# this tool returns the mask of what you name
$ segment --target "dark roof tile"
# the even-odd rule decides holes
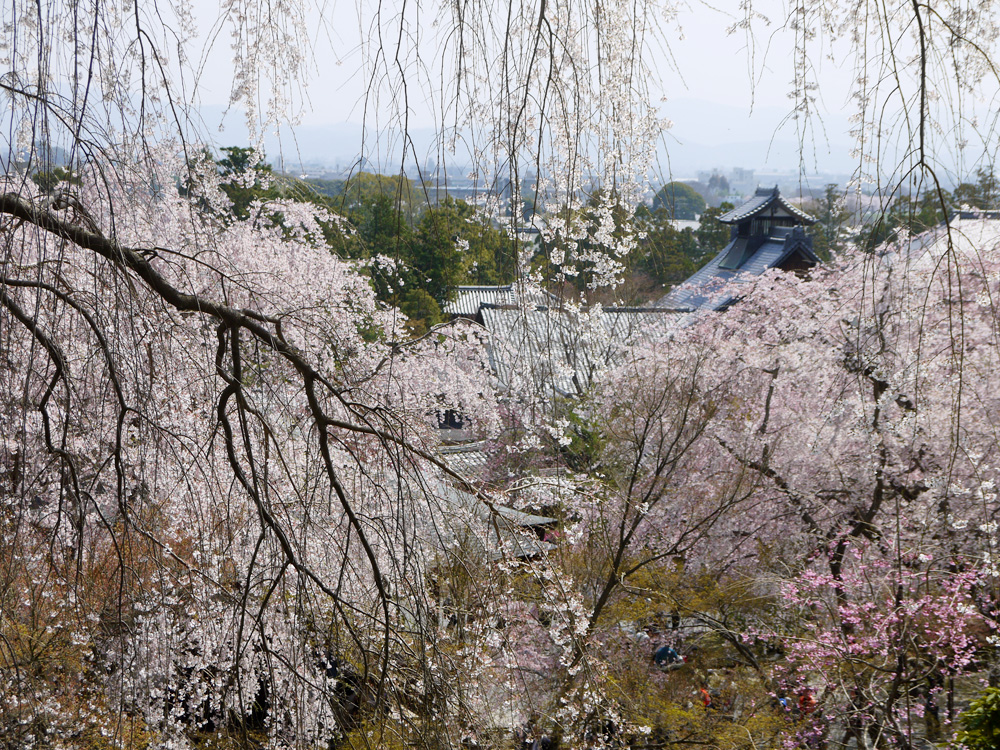
[[[796,252],[801,252],[811,263],[818,263],[819,259],[813,252],[801,227],[780,227],[773,230],[771,234],[738,269],[728,269],[722,265],[731,252],[732,242],[683,284],[675,288],[655,303],[657,307],[693,310],[717,310],[730,305],[735,298],[731,288],[725,288],[732,282],[740,283],[780,265]]]
[[[758,188],[755,195],[739,206],[717,217],[718,221],[728,224],[734,224],[751,218],[755,215],[776,202],[794,217],[804,224],[810,225],[816,222],[814,218],[789,202],[782,197],[778,188]]]

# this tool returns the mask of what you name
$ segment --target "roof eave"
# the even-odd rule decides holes
[[[715,218],[721,223],[729,225],[737,224],[751,219],[771,207],[776,203],[783,208],[805,225],[810,226],[816,223],[816,219],[784,199],[784,197],[779,194],[774,196],[755,208],[744,213],[740,213],[740,207],[735,208]]]

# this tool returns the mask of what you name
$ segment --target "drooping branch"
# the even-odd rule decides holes
[[[154,268],[149,260],[156,252],[123,246],[113,240],[65,221],[14,193],[0,194],[0,212],[12,216],[97,254],[137,276],[165,303],[177,311],[198,313],[216,319],[221,329],[233,333],[244,330],[261,343],[284,358],[302,377],[314,418],[320,430],[320,448],[328,452],[326,430],[331,421],[322,408],[315,388],[318,382],[334,397],[338,396],[336,387],[308,362],[302,353],[287,343],[276,329],[276,322],[251,310],[239,309],[194,293],[181,291]],[[231,375],[225,378],[229,384],[220,397],[218,412],[225,433],[229,463],[240,483],[254,501],[264,525],[274,533],[288,562],[318,586],[324,593],[336,601],[337,594],[299,559],[284,531],[263,504],[251,481],[242,470],[235,453],[232,431],[225,410],[228,401],[239,389],[239,379]],[[371,568],[374,582],[378,591],[387,628],[389,620],[389,596],[374,549],[337,476],[332,462],[327,455],[325,470],[354,531],[361,543]],[[0,300],[49,352],[58,369],[42,401],[47,400],[65,369],[64,358],[56,345],[48,340],[29,317],[0,288]],[[349,429],[355,426],[337,419],[336,425]],[[358,431],[370,433],[374,430],[358,427]],[[383,675],[387,667],[383,659]],[[233,362],[238,371],[238,359]],[[232,357],[238,357],[235,348]]]
[[[237,448],[241,431],[247,445],[246,416],[261,418],[243,396],[240,369],[240,353],[249,338],[284,359],[299,375],[311,419],[315,425],[324,474],[364,552],[380,602],[383,635],[378,698],[381,698],[389,665],[390,621],[390,594],[374,547],[354,505],[337,472],[330,444],[333,429],[372,437],[387,445],[398,445],[409,455],[433,465],[476,496],[489,509],[495,523],[508,524],[491,499],[439,459],[378,422],[379,407],[355,403],[311,363],[302,352],[288,343],[282,334],[279,319],[254,310],[241,309],[197,293],[185,291],[169,280],[153,265],[158,250],[125,246],[91,228],[97,225],[81,226],[19,195],[11,193],[0,195],[0,211],[104,258],[130,276],[138,278],[166,306],[180,312],[195,313],[214,321],[221,338],[216,360],[216,373],[226,384],[216,403],[217,420],[222,429],[228,465],[238,483],[252,500],[263,528],[274,536],[288,565],[304,578],[313,582],[338,609],[345,605],[334,584],[326,581],[303,559],[294,546],[290,530],[271,512],[258,485],[253,458],[249,456],[249,467],[242,459],[246,454]],[[328,395],[344,406],[350,416],[346,419],[329,413],[323,402]],[[95,320],[87,319],[91,329],[95,329],[106,358],[112,357]],[[9,286],[39,286],[12,278]],[[122,419],[122,397],[116,381],[115,386]],[[241,425],[230,422],[235,407]]]

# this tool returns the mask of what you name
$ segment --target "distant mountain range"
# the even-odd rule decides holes
[[[666,147],[671,173],[680,176],[697,171],[729,166],[741,167],[764,172],[798,171],[800,164],[800,150],[805,173],[852,173],[858,164],[850,156],[852,145],[847,117],[839,113],[812,123],[812,131],[806,133],[801,149],[794,121],[787,118],[789,111],[776,107],[761,107],[751,113],[741,107],[691,98],[679,98],[667,102],[661,111],[675,124],[666,134]]]
[[[664,104],[661,114],[675,123],[665,136],[657,157],[664,178],[694,176],[697,171],[719,168],[741,167],[766,172],[796,172],[800,166],[799,147],[793,121],[784,121],[788,113],[776,107],[760,108],[751,113],[740,107],[692,98],[680,98]],[[397,135],[379,134],[355,122],[301,125],[279,138],[271,135],[264,142],[269,159],[288,172],[307,171],[318,167],[346,169],[358,163],[363,152],[366,159],[363,168],[369,171],[393,172],[398,170],[403,154],[403,140]],[[857,164],[849,157],[851,146],[846,117],[839,114],[815,124],[816,138],[805,138],[805,172],[851,173]],[[414,128],[408,134],[413,147],[407,146],[406,161],[412,165],[415,151],[422,165],[442,159],[438,134],[434,128]],[[239,116],[231,113],[226,119],[226,129],[214,136],[221,145],[245,142],[248,136]],[[206,108],[202,115],[207,123],[221,120],[221,112]],[[449,164],[467,161],[460,151],[454,155],[446,154]]]
[[[696,177],[697,172],[740,167],[763,173],[796,173],[800,166],[800,153],[793,122],[782,123],[786,113],[777,108],[761,108],[751,114],[740,107],[691,98],[668,100],[661,113],[675,123],[666,133],[657,154],[659,181]],[[379,132],[354,121],[284,128],[280,138],[272,133],[265,138],[266,157],[281,171],[297,174],[355,170],[395,173],[404,161],[404,140],[397,134]],[[846,118],[837,115],[824,122],[829,143],[821,133],[814,141],[806,138],[804,163],[805,173],[851,174],[856,165],[849,157],[850,143]],[[438,132],[432,127],[411,129],[405,151],[407,171],[411,172],[415,154],[421,166],[435,168],[442,157],[450,165],[463,165],[469,158],[460,149],[454,154],[442,151]],[[204,107],[201,112],[206,130],[219,146],[248,144],[248,133],[239,113],[229,113],[224,120],[221,107]],[[64,164],[66,154],[57,147],[50,152],[50,164]],[[9,156],[0,159],[6,165]]]

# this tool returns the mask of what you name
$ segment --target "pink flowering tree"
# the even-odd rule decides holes
[[[743,287],[739,305],[708,323],[718,372],[740,384],[741,394],[717,423],[712,438],[733,476],[755,475],[755,514],[738,522],[751,525],[774,579],[786,581],[782,595],[804,607],[792,620],[795,645],[788,651],[805,660],[799,678],[828,699],[832,716],[856,716],[872,738],[908,743],[912,730],[909,717],[946,705],[951,719],[951,678],[994,658],[985,638],[994,626],[996,595],[994,555],[996,438],[991,425],[997,398],[986,374],[996,369],[995,331],[996,237],[992,224],[970,219],[888,248],[879,256],[846,254],[836,265],[805,280],[789,275],[770,275]],[[850,667],[851,675],[819,664],[824,658]]]
[[[868,542],[851,545],[842,561],[840,576],[806,570],[783,586],[783,597],[794,609],[795,631],[787,646],[788,670],[780,670],[780,685],[791,695],[801,696],[805,690],[816,690],[820,709],[806,717],[799,738],[827,734],[835,721],[845,743],[850,738],[880,746],[911,746],[915,732],[935,741],[954,732],[948,725],[954,716],[954,677],[981,667],[975,662],[995,624],[987,613],[993,608],[982,597],[982,570],[956,570],[956,565],[936,564],[927,554],[906,560],[894,550],[878,550]]]

